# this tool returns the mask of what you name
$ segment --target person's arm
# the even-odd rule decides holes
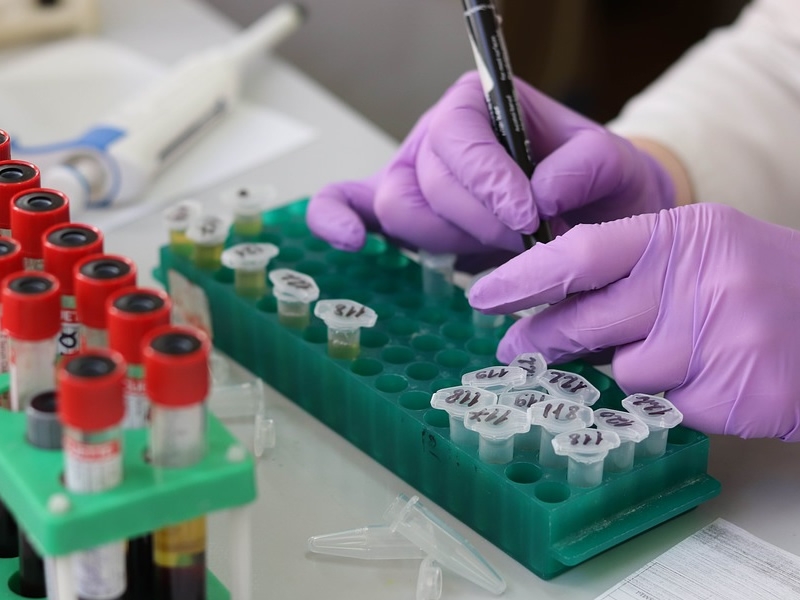
[[[692,49],[651,86],[628,103],[618,118],[608,124],[611,130],[632,140],[636,146],[654,156],[673,177],[678,205],[693,202],[723,202],[763,219],[800,229],[800,170],[797,163],[800,156],[800,3],[793,0],[757,0],[742,13],[734,25],[716,32]]]

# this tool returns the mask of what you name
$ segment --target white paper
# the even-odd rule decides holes
[[[597,600],[800,600],[800,558],[760,539],[723,519],[719,519],[675,546],[613,588],[601,595]]]

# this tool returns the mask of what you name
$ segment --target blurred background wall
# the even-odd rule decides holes
[[[627,98],[639,91],[711,29],[730,23],[747,2],[737,0],[496,0],[503,17],[504,29],[514,73],[594,119],[605,121],[614,116]],[[459,0],[300,0],[309,10],[309,22],[276,52],[312,77],[381,128],[400,140],[418,118],[463,71],[473,68]],[[276,4],[279,0],[204,0],[244,27]]]

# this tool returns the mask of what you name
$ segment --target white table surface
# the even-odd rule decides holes
[[[277,425],[278,445],[257,462],[259,497],[254,509],[253,552],[256,599],[413,599],[418,567],[418,561],[364,562],[311,555],[306,552],[307,537],[379,522],[384,509],[399,492],[414,493],[412,488],[276,392],[268,390],[269,408]],[[722,495],[549,581],[542,580],[426,499],[426,504],[467,537],[507,579],[506,599],[591,599],[701,527],[721,517],[790,552],[800,555],[800,446],[765,440],[751,441],[713,437],[709,473],[722,483]],[[280,203],[308,195],[329,181],[367,176],[389,159],[397,143],[295,69],[278,59],[265,59],[252,71],[244,96],[311,125],[319,133],[313,142],[236,179],[248,183],[272,183],[280,190]],[[168,64],[207,45],[230,38],[237,28],[205,5],[187,0],[105,0],[102,35]],[[151,215],[110,234],[106,250],[128,255],[139,263],[143,285],[153,284],[148,274],[157,261],[157,247],[166,241],[159,215]],[[209,565],[224,582],[229,577],[224,516],[211,518]],[[488,592],[445,572],[443,598],[489,598]],[[199,196],[206,205],[214,202],[225,183]],[[251,429],[247,424],[231,424],[242,440],[249,440]]]

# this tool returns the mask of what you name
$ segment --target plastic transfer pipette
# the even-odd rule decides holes
[[[233,40],[184,59],[153,86],[124,104],[77,139],[43,147],[29,148],[14,146],[14,155],[39,164],[45,184],[65,191],[72,201],[76,212],[85,206],[119,204],[138,199],[152,180],[168,165],[194,143],[199,136],[221,120],[238,100],[243,73],[247,64],[258,55],[278,44],[295,30],[305,20],[305,10],[295,4],[288,3],[278,5]]]
[[[502,594],[506,588],[505,581],[477,550],[462,536],[439,519],[421,504],[418,496],[409,497],[400,493],[384,514],[384,518],[392,530],[402,534],[419,547],[444,568],[458,574],[486,590],[497,595]]]

